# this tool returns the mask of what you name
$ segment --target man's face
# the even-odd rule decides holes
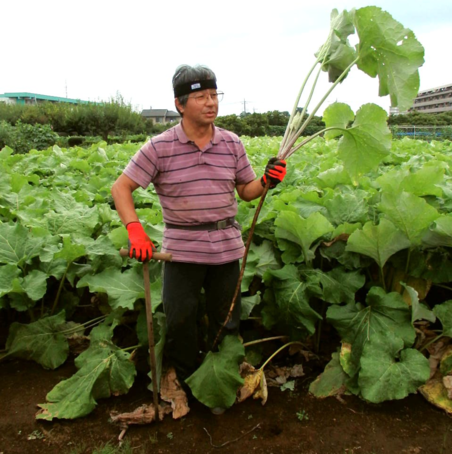
[[[208,125],[213,123],[218,114],[218,102],[217,91],[214,89],[208,89],[204,90],[198,91],[189,95],[188,100],[184,108],[177,101],[179,110],[183,111],[183,118],[188,122],[194,123],[196,125],[203,126]]]

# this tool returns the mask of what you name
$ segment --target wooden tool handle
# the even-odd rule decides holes
[[[153,252],[151,260],[166,261],[172,261],[172,254],[168,253]],[[128,257],[129,255],[128,250],[123,248],[121,248],[119,252],[122,257]]]

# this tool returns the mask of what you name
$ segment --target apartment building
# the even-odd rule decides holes
[[[420,91],[414,101],[413,107],[408,112],[418,111],[424,113],[438,113],[452,111],[452,84],[446,85],[429,89]]]

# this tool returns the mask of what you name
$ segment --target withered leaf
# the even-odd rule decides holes
[[[171,404],[171,407],[173,411],[173,419],[178,419],[186,415],[190,410],[188,403],[188,399],[185,392],[179,382],[174,368],[170,367],[162,377],[161,381],[160,394],[162,400]]]

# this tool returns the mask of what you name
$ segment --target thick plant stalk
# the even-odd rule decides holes
[[[311,120],[328,97],[335,88],[344,78],[347,74],[350,69],[357,63],[359,59],[357,57],[342,73],[333,84],[320,101],[292,138],[291,142],[283,147],[281,147],[278,153],[278,158],[287,159],[295,150],[293,146],[298,138],[299,138],[310,122]],[[300,147],[296,147],[297,150]]]
[[[286,129],[283,139],[280,146],[280,149],[283,149],[290,133],[290,125],[297,111],[299,102],[302,94],[311,75],[319,62],[319,59],[317,59],[303,82],[295,102],[289,119],[288,126]],[[302,119],[307,107],[307,106],[304,107],[302,114]]]
[[[281,347],[269,357],[259,369],[260,370],[262,371],[269,362],[281,351],[287,347],[291,345],[296,344],[303,345],[301,342],[297,341],[292,341],[286,344]]]
[[[259,344],[264,342],[268,342],[270,341],[287,339],[290,337],[288,336],[283,335],[281,336],[277,336],[261,339],[256,340],[245,343],[243,345],[245,348],[250,346]]]
[[[246,265],[247,257],[251,244],[254,231],[257,221],[259,215],[270,186],[270,179],[268,179],[254,216],[252,224],[249,233],[242,262],[240,273],[236,288],[228,314],[222,326],[218,332],[216,337],[212,346],[212,350],[214,350],[216,346],[224,328],[229,321],[231,317],[236,303],[237,297],[241,289],[241,284],[243,277]]]
[[[60,283],[55,300],[54,300],[50,315],[53,315],[57,306],[61,292],[63,288],[67,273],[70,266],[72,262],[69,262],[67,266],[63,276]]]

